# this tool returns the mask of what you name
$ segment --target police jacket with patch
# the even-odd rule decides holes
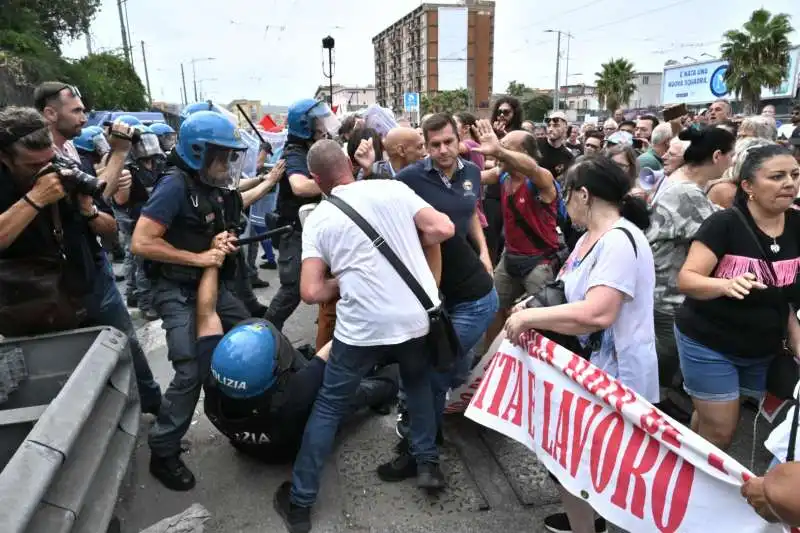
[[[321,202],[321,196],[305,197],[297,196],[293,191],[288,178],[294,174],[300,174],[310,178],[306,160],[310,146],[307,141],[289,136],[281,156],[286,162],[286,169],[279,183],[277,203],[277,211],[279,215],[279,225],[290,224],[300,228],[298,213],[301,206]]]
[[[218,430],[227,436],[236,448],[265,462],[280,463],[292,461],[300,447],[306,423],[323,380],[325,362],[317,356],[308,361],[296,351],[282,334],[270,326],[275,337],[278,341],[278,376],[275,386],[257,398],[242,400],[229,398],[210,380],[206,383],[204,408],[207,417]]]
[[[212,187],[201,182],[187,171],[175,166],[156,183],[156,190],[168,177],[183,180],[185,191],[184,204],[180,213],[175,217],[162,238],[176,248],[196,253],[201,253],[210,249],[214,236],[224,231],[240,232],[243,218],[243,204],[241,195],[238,191]],[[202,268],[149,261],[146,267],[149,276],[153,278],[162,277],[174,282],[196,286],[202,275]],[[220,279],[231,280],[235,278],[236,265],[235,256],[230,255],[226,258],[220,273]]]

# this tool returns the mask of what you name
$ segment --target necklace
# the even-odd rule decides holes
[[[771,245],[770,244],[770,249],[773,254],[775,254],[779,253],[781,248],[779,244],[777,242],[775,237],[773,237],[772,240],[773,241]]]

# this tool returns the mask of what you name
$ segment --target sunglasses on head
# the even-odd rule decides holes
[[[77,98],[83,98],[79,90],[75,85],[66,84],[55,89],[51,90],[44,93],[39,97],[39,102],[44,103],[49,99],[61,93],[65,89],[69,90],[71,96]]]

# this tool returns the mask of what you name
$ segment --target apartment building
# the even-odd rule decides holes
[[[446,90],[468,89],[471,109],[489,109],[492,92],[495,2],[488,0],[463,0],[456,3],[424,3],[384,30],[373,38],[375,63],[376,97],[378,103],[398,113],[403,113],[404,92],[433,93]]]

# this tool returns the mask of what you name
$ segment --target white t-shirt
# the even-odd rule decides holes
[[[323,201],[309,216],[304,225],[302,240],[302,259],[321,258],[330,268],[333,275],[338,279],[341,297],[337,304],[334,336],[340,341],[353,346],[372,346],[397,344],[426,335],[429,330],[429,320],[425,309],[382,254],[355,223],[333,204]],[[332,192],[353,207],[377,231],[423,287],[435,305],[439,304],[437,286],[425,258],[413,217],[422,209],[430,206],[402,182],[386,180],[365,180],[334,188]]]
[[[789,445],[791,429],[795,407],[791,406],[787,411],[784,421],[774,428],[764,443],[764,445],[773,455],[777,459],[782,463],[786,461]],[[795,461],[800,460],[800,436],[798,437],[795,444]],[[794,397],[796,398],[800,392],[800,381],[794,389]]]
[[[559,276],[564,282],[567,302],[575,302],[585,299],[588,290],[596,286],[607,286],[622,292],[625,296],[618,316],[614,324],[605,331],[600,349],[591,355],[591,362],[651,402],[659,402],[659,386],[653,315],[655,277],[652,253],[648,242],[641,230],[628,220],[621,218],[613,227],[623,227],[631,233],[636,243],[636,252],[630,240],[623,231],[612,229],[602,236],[588,256],[578,263],[575,251],[568,259]],[[574,247],[578,251],[584,235]],[[587,336],[581,338],[582,342],[587,342]]]

